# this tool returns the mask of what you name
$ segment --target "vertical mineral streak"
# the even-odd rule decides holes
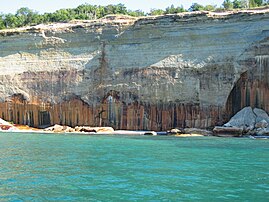
[[[239,79],[236,83],[228,98],[226,106],[228,114],[232,115],[234,114],[243,108],[247,106],[255,107],[265,109],[263,110],[269,111],[269,106],[268,102],[269,96],[269,55],[260,55],[255,57],[255,67],[247,71],[242,74]]]
[[[29,28],[20,28],[16,30],[0,30],[0,116],[6,120],[37,127],[45,127],[52,124],[103,126],[112,126],[117,129],[144,130],[165,130],[177,127],[197,127],[206,128],[222,123],[231,116],[245,106],[250,106],[262,108],[269,112],[268,72],[269,28],[269,9],[262,10],[236,11],[225,13],[200,12],[160,16],[151,16],[140,18],[134,18],[126,16],[108,16],[99,20],[70,23],[60,23],[52,25],[40,25]]]

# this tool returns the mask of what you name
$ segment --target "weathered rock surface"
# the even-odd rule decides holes
[[[115,130],[111,127],[97,127],[81,126],[76,126],[75,129],[76,132],[87,132],[102,133],[113,133],[114,131]]]
[[[267,121],[263,119],[264,120],[262,120],[258,122],[256,122],[255,127],[256,128],[267,128],[268,124],[268,122]]]
[[[182,130],[175,128],[167,131],[167,135],[174,135],[183,133]]]
[[[259,128],[261,129],[258,129],[255,131],[256,132],[251,135],[265,136],[269,136],[269,128]]]
[[[207,130],[198,128],[189,128],[179,129],[175,128],[175,129],[168,130],[166,133],[168,134],[166,135],[170,135],[183,136],[185,137],[190,136],[210,136],[212,135],[212,131]]]
[[[268,125],[269,121],[269,117],[267,113],[263,110],[258,108],[254,108],[253,111],[254,115],[255,113],[256,119],[256,124],[262,122],[267,122]]]
[[[99,20],[56,24],[0,31],[0,114],[2,118],[17,123],[38,127],[44,127],[55,124],[75,126],[80,125],[103,126],[111,126],[116,129],[145,130],[165,130],[178,127],[183,128],[189,127],[204,128],[224,123],[234,114],[245,106],[258,107],[269,111],[268,71],[269,51],[269,10],[252,11],[230,13],[214,13],[208,12],[146,17],[138,19],[129,17],[112,16]]]
[[[75,132],[75,129],[71,128],[73,127],[58,125],[59,124],[55,124],[55,125],[44,129],[44,131],[51,131],[56,133],[69,132]]]
[[[12,124],[0,118],[0,131],[17,131],[18,130],[17,127],[16,127]]]
[[[153,131],[147,131],[143,134],[146,135],[153,136],[157,136],[157,132]]]
[[[223,127],[217,126],[213,128],[213,133],[215,136],[224,137],[239,137],[243,135],[243,128],[233,127]]]
[[[256,116],[253,111],[251,107],[246,107],[244,108],[233,116],[228,123],[224,124],[225,127],[235,127],[244,129],[249,128],[250,130],[254,129],[256,122]]]
[[[184,131],[185,134],[194,134],[206,136],[210,136],[212,135],[212,131],[207,130],[203,129],[195,128],[185,128]]]
[[[245,107],[232,117],[231,120],[222,127],[220,126],[216,126],[213,130],[214,134],[218,136],[233,136],[252,135],[269,135],[269,117],[267,113],[264,110],[257,108],[252,109],[251,107]]]

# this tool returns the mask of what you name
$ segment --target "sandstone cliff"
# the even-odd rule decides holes
[[[92,21],[78,21],[48,25],[41,25],[13,30],[0,31],[0,116],[4,119],[18,123],[41,127],[47,125],[62,124],[71,125],[112,126],[116,128],[137,130],[141,129],[164,130],[176,127],[209,127],[223,123],[234,114],[245,106],[250,106],[262,108],[269,112],[268,72],[269,50],[269,10],[260,10],[258,11],[245,11],[230,13],[191,13],[139,18],[139,19],[123,16],[109,16],[100,20]]]

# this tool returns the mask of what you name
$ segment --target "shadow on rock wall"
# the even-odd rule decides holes
[[[226,109],[228,117],[228,119],[239,111],[244,107],[249,106],[263,109],[269,113],[269,102],[268,104],[269,96],[269,55],[260,55],[255,57],[254,67],[243,73],[241,75],[239,79],[236,83],[228,98],[226,105]]]

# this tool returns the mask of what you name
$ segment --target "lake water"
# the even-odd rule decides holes
[[[244,138],[222,138],[206,137],[184,138],[160,136],[155,137],[149,136],[101,136],[67,135],[18,134],[10,133],[0,133],[0,201],[196,201],[269,201],[269,140],[256,140]]]

